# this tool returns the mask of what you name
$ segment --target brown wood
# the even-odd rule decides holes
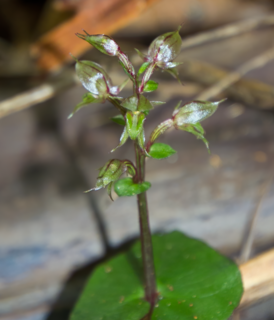
[[[267,297],[274,294],[274,249],[260,255],[249,261],[245,263],[240,266],[244,288],[244,293],[240,305],[241,307],[249,305]]]
[[[91,47],[87,42],[79,39],[75,36],[75,33],[79,32],[81,33],[84,28],[89,34],[101,34],[105,33],[110,34],[122,27],[137,17],[150,5],[158,0],[112,0],[106,1],[96,1],[95,5],[87,7],[83,10],[79,11],[73,18],[57,27],[40,38],[32,47],[32,53],[37,59],[38,66],[42,69],[48,71],[58,70],[65,62],[71,61],[70,53],[76,56],[81,54]]]

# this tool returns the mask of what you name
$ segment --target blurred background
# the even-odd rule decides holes
[[[87,194],[82,192],[94,186],[99,168],[113,156],[110,152],[118,143],[122,129],[109,120],[117,112],[109,103],[87,106],[67,121],[68,116],[85,92],[75,78],[74,67],[69,54],[98,62],[108,71],[116,85],[122,83],[126,76],[115,58],[104,56],[74,35],[84,29],[91,34],[104,33],[112,35],[136,66],[141,65],[141,59],[136,55],[134,47],[144,51],[156,36],[176,29],[180,24],[183,41],[182,52],[176,60],[184,62],[179,68],[182,85],[166,73],[155,72],[153,79],[160,83],[158,90],[150,95],[152,99],[168,102],[152,111],[146,123],[147,137],[157,124],[169,117],[179,99],[185,103],[196,98],[214,100],[228,98],[214,115],[203,123],[211,151],[209,156],[203,143],[188,133],[173,131],[164,135],[159,141],[168,143],[177,151],[176,155],[161,161],[151,160],[147,161],[147,180],[153,184],[148,194],[152,232],[178,230],[205,241],[223,253],[242,263],[256,255],[274,247],[274,187],[272,180],[274,169],[274,0],[38,0],[0,0],[0,320],[66,320],[88,274],[100,259],[110,255],[138,235],[138,221],[135,197],[120,198],[111,203],[104,190]],[[274,319],[273,298],[269,297],[242,308],[235,314],[234,319]],[[129,143],[115,151],[115,158],[133,159],[133,146]],[[130,83],[124,90],[125,95],[131,95]]]

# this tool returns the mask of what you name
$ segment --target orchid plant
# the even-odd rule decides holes
[[[168,234],[151,236],[146,191],[152,186],[145,178],[145,158],[164,159],[177,152],[169,145],[155,141],[170,128],[190,132],[203,141],[208,149],[208,143],[204,136],[204,130],[200,122],[212,115],[222,101],[215,102],[203,101],[193,101],[181,106],[181,101],[177,104],[171,117],[158,125],[152,132],[146,143],[144,125],[149,112],[156,106],[164,103],[150,100],[143,94],[156,90],[159,84],[150,79],[156,69],[166,71],[179,80],[176,68],[181,62],[173,62],[180,51],[182,41],[178,30],[163,34],[153,41],[145,54],[136,49],[143,61],[141,66],[137,72],[127,56],[113,39],[105,35],[76,34],[78,37],[86,41],[107,56],[117,57],[128,78],[121,86],[114,86],[107,72],[96,62],[76,60],[76,73],[82,84],[88,91],[69,117],[70,118],[82,107],[91,103],[103,103],[108,100],[120,113],[111,120],[124,127],[118,144],[111,152],[122,146],[129,139],[133,141],[135,152],[135,162],[128,160],[110,159],[100,170],[95,187],[87,191],[106,188],[111,200],[113,189],[120,196],[137,196],[140,226],[140,240],[128,251],[103,264],[95,270],[71,315],[71,320],[136,320],[145,319],[149,320],[202,319],[227,319],[238,304],[242,293],[241,277],[237,266],[230,260],[216,252],[201,241],[189,237],[177,231]],[[132,81],[133,91],[131,96],[125,98],[118,96],[128,80]],[[128,176],[122,178],[123,173]]]

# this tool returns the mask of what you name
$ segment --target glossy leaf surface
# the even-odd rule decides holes
[[[194,124],[198,122],[200,122],[211,116],[217,109],[220,103],[224,101],[225,100],[222,100],[217,102],[201,101],[193,101],[189,103],[174,111],[173,116],[175,127],[181,128],[179,127],[189,124]]]
[[[180,36],[179,34],[179,30],[175,31],[177,32],[169,32],[157,37],[151,44],[149,47],[148,52],[148,58],[155,61],[160,62],[170,62],[180,53],[182,41]]]
[[[190,320],[194,319],[203,320],[227,320],[239,302],[243,291],[240,272],[235,263],[220,254],[200,241],[186,236],[176,231],[171,233],[162,235],[156,235],[152,237],[154,252],[154,258],[159,299],[153,312],[151,320]],[[139,320],[149,311],[149,304],[143,300],[144,294],[142,283],[142,269],[141,250],[139,240],[130,250],[112,259],[96,268],[73,311],[70,320],[96,320],[100,319],[107,320]]]
[[[149,182],[145,182],[138,184],[133,182],[132,178],[125,178],[117,181],[114,186],[114,189],[118,196],[133,196],[141,193],[146,191],[147,190],[151,187],[151,184]]]
[[[176,152],[173,148],[166,144],[162,143],[154,143],[151,147],[149,153],[149,155],[153,158],[158,159],[162,159],[167,158],[172,155],[176,153]]]
[[[101,52],[107,55],[111,56],[115,56],[117,55],[119,50],[119,46],[117,44],[113,39],[106,35],[102,34],[93,35],[89,35],[86,31],[83,31],[87,34],[81,34],[77,33],[76,35],[80,38],[86,41],[92,45]]]
[[[109,89],[109,78],[104,70],[100,65],[96,63],[91,61],[84,60],[82,61],[77,61],[75,67],[77,75],[83,86],[96,98],[104,98],[108,95]]]

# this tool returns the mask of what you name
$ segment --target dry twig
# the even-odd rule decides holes
[[[41,85],[33,89],[27,91],[21,94],[16,95],[13,97],[0,102],[0,118],[4,117],[8,115],[22,110],[34,105],[45,101],[51,98],[63,90],[68,88],[78,82],[75,76],[75,72],[68,70],[68,72],[63,72],[62,76],[47,83]]]
[[[258,193],[258,199],[255,208],[254,212],[252,213],[250,221],[248,225],[248,229],[245,238],[244,236],[244,241],[239,260],[240,263],[245,263],[249,258],[251,253],[254,240],[255,228],[261,208],[261,206],[265,197],[269,191],[270,188],[273,180],[273,173],[272,173],[265,183],[262,185]]]
[[[243,76],[252,70],[261,67],[265,65],[274,58],[274,47],[253,58],[245,63],[236,70],[237,71],[232,72],[222,79],[217,83],[200,94],[198,95],[197,100],[208,100],[216,96],[222,92],[234,83],[241,79]]]
[[[236,36],[243,33],[248,32],[261,27],[269,26],[274,25],[274,15],[267,15],[269,16],[264,16],[234,23],[212,30],[205,32],[199,33],[198,35],[190,37],[185,39],[182,45],[182,49],[186,49],[195,46],[201,45],[208,42],[218,40],[225,39],[229,37]]]

